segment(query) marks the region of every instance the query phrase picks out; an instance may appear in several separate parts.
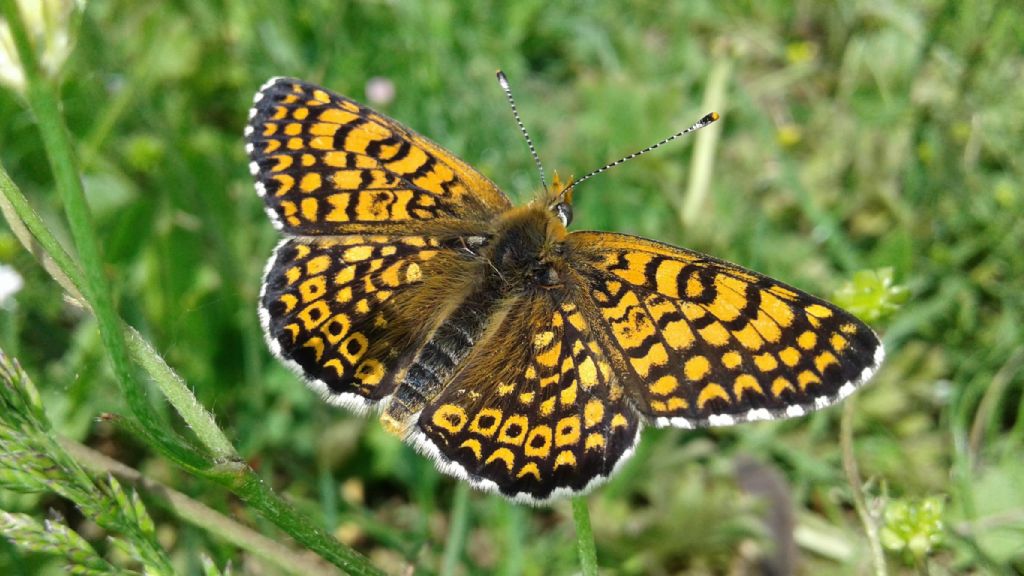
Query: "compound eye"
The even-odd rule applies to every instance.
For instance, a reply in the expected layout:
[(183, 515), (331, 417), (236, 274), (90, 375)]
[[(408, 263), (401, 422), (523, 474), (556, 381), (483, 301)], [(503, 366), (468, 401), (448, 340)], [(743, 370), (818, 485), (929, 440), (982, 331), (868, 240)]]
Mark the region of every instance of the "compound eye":
[(573, 213), (571, 205), (566, 202), (560, 202), (552, 207), (552, 210), (564, 226), (568, 227), (573, 218)]

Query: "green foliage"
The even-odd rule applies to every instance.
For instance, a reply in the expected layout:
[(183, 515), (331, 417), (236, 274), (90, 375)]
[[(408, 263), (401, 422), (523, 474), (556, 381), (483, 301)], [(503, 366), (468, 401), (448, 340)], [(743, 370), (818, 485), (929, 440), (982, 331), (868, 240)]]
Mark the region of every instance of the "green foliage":
[(886, 503), (884, 514), (884, 524), (880, 533), (881, 542), (886, 549), (901, 555), (913, 565), (920, 565), (928, 555), (933, 553), (943, 543), (944, 523), (944, 500), (940, 497), (927, 497), (920, 501), (909, 501), (905, 499), (894, 499)]
[[(879, 528), (893, 550), (891, 571), (992, 572), (1022, 571), (1024, 408), (1024, 256), (1023, 108), (1024, 16), (1015, 3), (996, 0), (829, 3), (508, 2), (132, 1), (91, 0), (83, 12), (58, 12), (48, 23), (75, 43), (41, 68), (47, 81), (60, 80), (60, 99), (101, 258), (90, 265), (120, 317), (146, 339), (126, 334), (131, 376), (164, 425), (123, 425), (138, 414), (118, 390), (125, 372), (109, 362), (110, 318), (103, 338), (89, 312), (61, 297), (86, 271), (64, 270), (71, 279), (59, 287), (18, 244), (15, 227), (0, 229), (0, 262), (18, 271), (26, 285), (0, 310), (0, 346), (19, 358), (41, 388), (5, 398), (3, 429), (0, 464), (2, 523), (20, 545), (46, 542), (63, 557), (117, 566), (157, 534), (173, 569), (194, 575), (266, 560), (159, 505), (136, 511), (137, 495), (57, 461), (50, 447), (27, 443), (62, 436), (90, 445), (277, 539), (268, 487), (284, 492), (305, 517), (311, 542), (319, 527), (367, 555), (383, 571), (530, 574), (579, 572), (570, 503), (547, 510), (523, 509), (477, 493), (461, 494), (427, 462), (375, 424), (323, 405), (265, 350), (254, 310), (261, 269), (276, 238), (252, 189), (240, 136), (251, 95), (269, 75), (301, 76), (363, 101), (371, 77), (390, 79), (396, 94), (381, 110), (453, 150), (521, 201), (533, 197), (537, 175), (492, 74), (505, 69), (547, 169), (575, 176), (674, 132), (709, 110), (721, 112), (711, 156), (695, 161), (693, 139), (683, 140), (585, 183), (576, 193), (576, 226), (641, 234), (724, 257), (837, 301), (871, 321), (887, 342), (887, 362), (874, 382), (856, 396), (854, 452), (864, 480), (883, 482), (893, 494)], [(652, 429), (616, 480), (588, 497), (598, 565), (623, 573), (723, 573), (754, 565), (780, 542), (766, 520), (777, 506), (792, 510), (802, 573), (862, 574), (868, 548), (840, 462), (837, 409), (805, 419), (696, 433)], [(64, 179), (53, 177), (34, 101), (23, 82), (0, 92), (0, 160), (39, 216), (39, 224), (85, 264), (74, 223), (65, 220)], [(747, 494), (733, 464), (750, 454), (779, 470), (787, 497)], [(83, 516), (104, 518), (103, 531), (135, 546), (116, 550), (72, 510), (86, 495), (104, 503)], [(0, 572), (17, 574), (24, 550), (0, 546)], [(906, 568), (899, 557), (922, 537), (942, 539)], [(241, 455), (228, 470), (214, 466), (210, 446)], [(927, 519), (930, 499), (944, 504), (942, 528)], [(58, 569), (34, 553), (29, 571)], [(147, 443), (146, 432), (166, 434), (168, 447)], [(31, 36), (39, 53), (54, 30)], [(66, 522), (45, 519), (50, 508), (65, 510)], [(241, 503), (224, 489), (253, 489)], [(232, 485), (246, 462), (257, 471)], [(162, 400), (177, 381), (174, 406)], [(706, 190), (692, 184), (709, 170)]]

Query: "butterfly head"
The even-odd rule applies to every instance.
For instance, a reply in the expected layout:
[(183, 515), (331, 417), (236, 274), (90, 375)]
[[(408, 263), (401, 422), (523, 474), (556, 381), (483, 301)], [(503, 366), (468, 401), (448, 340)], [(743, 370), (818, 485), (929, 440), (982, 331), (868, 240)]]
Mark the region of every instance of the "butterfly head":
[(573, 218), (572, 201), (572, 187), (574, 183), (571, 178), (567, 183), (562, 183), (557, 173), (554, 173), (551, 189), (547, 191), (548, 196), (546, 203), (547, 210), (554, 214), (564, 227), (568, 227)]

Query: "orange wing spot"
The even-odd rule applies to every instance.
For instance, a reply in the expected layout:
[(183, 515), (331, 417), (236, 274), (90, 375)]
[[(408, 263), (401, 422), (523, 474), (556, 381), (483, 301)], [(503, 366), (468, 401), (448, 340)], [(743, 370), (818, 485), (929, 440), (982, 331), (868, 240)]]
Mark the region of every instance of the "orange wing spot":
[(792, 367), (796, 365), (800, 359), (800, 354), (794, 347), (788, 347), (779, 352), (779, 357), (785, 365)]
[(502, 426), (497, 439), (500, 442), (517, 446), (522, 445), (527, 433), (529, 426), (529, 420), (526, 415), (516, 414), (507, 418)]
[(290, 123), (285, 126), (284, 134), (288, 136), (296, 136), (302, 133), (302, 125), (298, 123)]
[(345, 168), (348, 164), (350, 156), (344, 152), (334, 150), (326, 152), (323, 156), (323, 162), (326, 166), (334, 168)]
[(848, 345), (848, 341), (841, 335), (836, 333), (831, 336), (830, 341), (831, 345), (837, 352), (841, 352), (846, 349)]
[(501, 396), (506, 396), (512, 393), (515, 389), (515, 385), (511, 383), (501, 384), (497, 387), (498, 394)]
[(303, 120), (307, 118), (309, 114), (309, 109), (304, 107), (299, 107), (294, 110), (292, 114), (293, 118), (299, 120)]
[(716, 292), (715, 300), (710, 305), (712, 313), (721, 320), (727, 322), (739, 317), (742, 310), (747, 303), (746, 292), (746, 284), (735, 278), (722, 274), (717, 274), (714, 281)]
[(760, 350), (764, 344), (764, 340), (751, 323), (748, 323), (745, 327), (732, 333), (738, 342), (746, 349), (754, 351)]
[(602, 434), (594, 432), (589, 434), (588, 435), (585, 442), (585, 451), (596, 450), (603, 448), (605, 445), (605, 438)]
[(273, 123), (268, 123), (264, 125), (264, 129), (262, 133), (262, 136), (266, 137), (274, 135), (277, 131), (278, 125)]
[(291, 341), (293, 344), (296, 342), (301, 329), (299, 325), (295, 323), (287, 324), (284, 329), (289, 333), (291, 337)]
[(560, 401), (563, 406), (570, 406), (576, 403), (578, 383), (574, 380), (560, 392)]
[(276, 151), (280, 148), (281, 144), (281, 140), (270, 140), (266, 142), (264, 150), (263, 149), (264, 154), (269, 154)]
[(818, 304), (813, 304), (806, 307), (805, 310), (807, 313), (822, 319), (831, 317), (833, 315), (832, 311), (828, 308), (822, 305)]
[(710, 363), (705, 356), (698, 355), (687, 360), (684, 365), (684, 373), (687, 379), (691, 381), (696, 382), (705, 377), (710, 371)]
[(374, 359), (364, 359), (356, 369), (356, 377), (363, 386), (376, 386), (383, 378), (385, 370), (383, 365), (378, 361)]
[(318, 222), (318, 215), (319, 203), (316, 197), (305, 197), (301, 199), (300, 207), (303, 218), (310, 222)]
[(557, 455), (554, 466), (556, 470), (562, 466), (566, 466), (575, 467), (577, 463), (575, 456), (570, 450), (563, 450)]
[(797, 341), (798, 346), (805, 350), (811, 350), (817, 345), (817, 335), (811, 331), (806, 331), (798, 336)]
[(579, 415), (572, 415), (560, 419), (555, 430), (555, 442), (556, 446), (560, 447), (577, 444), (580, 440), (581, 436), (581, 425)]
[(840, 331), (847, 334), (853, 334), (857, 333), (858, 329), (856, 325), (852, 323), (847, 323), (840, 326)]
[(461, 431), (465, 425), (468, 419), (464, 409), (454, 404), (444, 404), (435, 411), (431, 421), (437, 426), (446, 430), (451, 434), (455, 434)]
[(720, 322), (714, 322), (697, 331), (707, 343), (717, 347), (725, 346), (730, 341), (730, 333)]
[(480, 441), (473, 438), (464, 440), (460, 445), (459, 448), (466, 448), (470, 450), (474, 455), (475, 458), (478, 462), (482, 457), (482, 447)]
[(576, 368), (578, 378), (581, 386), (586, 390), (594, 386), (598, 383), (597, 372), (594, 361), (588, 356), (582, 360)]
[(519, 402), (525, 405), (531, 405), (535, 397), (535, 392), (525, 392), (520, 394), (518, 398)]
[(294, 150), (299, 150), (305, 147), (303, 139), (299, 137), (293, 137), (288, 139), (286, 145), (289, 149)]
[(292, 294), (282, 294), (278, 300), (283, 304), (284, 304), (286, 313), (290, 313), (294, 308), (298, 302), (298, 298)]
[(587, 327), (586, 321), (582, 315), (578, 312), (575, 312), (568, 314), (567, 319), (570, 325), (576, 329), (580, 331), (584, 331)]
[(385, 190), (378, 190), (376, 191), (365, 191), (359, 192), (355, 212), (357, 219), (364, 221), (384, 221), (392, 218), (389, 209), (390, 205), (395, 201), (395, 195), (391, 191)]
[(317, 300), (299, 312), (298, 317), (303, 323), (304, 327), (308, 331), (314, 330), (328, 318), (329, 310), (327, 303), (322, 300)]
[(281, 120), (285, 118), (288, 113), (288, 109), (283, 106), (277, 106), (274, 110), (273, 117), (272, 115), (271, 120)]
[(345, 371), (345, 367), (338, 358), (332, 358), (323, 364), (326, 367), (333, 368), (339, 378), (343, 376)]
[(351, 263), (365, 260), (371, 257), (373, 253), (373, 247), (366, 245), (362, 245), (360, 246), (356, 246), (346, 249), (342, 254), (343, 261)]
[(754, 391), (759, 395), (763, 395), (764, 393), (756, 378), (748, 374), (742, 374), (735, 379), (733, 389), (734, 396), (739, 400), (742, 400), (744, 393), (748, 390)]
[(502, 419), (503, 415), (501, 410), (494, 408), (484, 408), (477, 413), (470, 426), (470, 431), (489, 438), (495, 434)]
[(775, 357), (770, 353), (767, 352), (754, 357), (754, 362), (758, 369), (764, 372), (775, 370), (778, 366), (778, 363)]
[(314, 100), (320, 103), (330, 103), (330, 97), (325, 91), (318, 89), (314, 90), (312, 95)]
[(400, 260), (385, 268), (381, 275), (381, 280), (385, 286), (398, 287), (401, 283), (400, 273), (404, 262)]
[(541, 479), (541, 475), (538, 467), (535, 462), (529, 462), (521, 468), (517, 474), (517, 478), (520, 479), (527, 475), (531, 475), (539, 482)]
[(414, 262), (408, 265), (406, 269), (406, 282), (412, 283), (417, 282), (421, 279), (422, 276), (420, 266)]
[(544, 350), (554, 339), (554, 332), (550, 331), (543, 331), (534, 336), (533, 343), (535, 350)]
[(507, 448), (502, 447), (493, 451), (487, 459), (485, 464), (489, 464), (500, 459), (504, 463), (508, 471), (511, 472), (514, 466), (515, 458), (513, 452)]
[(773, 289), (761, 292), (761, 308), (773, 320), (781, 327), (787, 327), (792, 324), (795, 316), (791, 307), (777, 296)]
[(539, 365), (547, 367), (554, 367), (556, 366), (561, 355), (561, 342), (557, 341), (551, 348), (535, 356), (535, 360)]
[(815, 366), (819, 373), (823, 374), (826, 368), (831, 365), (838, 365), (838, 359), (830, 352), (826, 351), (815, 357)]
[(684, 315), (688, 320), (693, 321), (703, 318), (707, 313), (704, 308), (699, 305), (688, 301), (682, 303), (680, 308)]
[(368, 348), (369, 343), (367, 337), (363, 334), (359, 332), (352, 332), (341, 344), (339, 348), (342, 355), (352, 364), (358, 362)]
[(678, 285), (679, 276), (684, 266), (683, 263), (676, 260), (666, 259), (659, 264), (655, 277), (656, 283), (656, 288), (658, 292), (670, 298), (679, 298)]
[(785, 390), (795, 391), (793, 384), (787, 379), (782, 377), (778, 377), (773, 381), (771, 391), (774, 396), (779, 397)]
[(328, 151), (334, 149), (334, 138), (331, 136), (313, 136), (309, 141), (309, 147), (313, 149)]
[(323, 355), (325, 345), (322, 339), (314, 336), (310, 338), (303, 344), (303, 348), (311, 348), (314, 352), (316, 361), (319, 362)]
[(305, 259), (311, 253), (311, 249), (309, 245), (305, 244), (295, 244), (294, 247), (296, 254), (294, 260), (298, 260)]
[(326, 199), (332, 210), (325, 216), (325, 220), (329, 222), (344, 222), (349, 221), (348, 208), (351, 196), (351, 193), (339, 193), (328, 195)]
[(610, 308), (603, 311), (604, 316), (609, 320), (617, 320), (623, 318), (630, 309), (639, 305), (639, 301), (635, 293), (631, 291), (623, 295), (614, 308)]
[(320, 113), (319, 118), (320, 122), (327, 122), (342, 125), (348, 124), (358, 119), (358, 115), (335, 108), (327, 108)]
[(695, 337), (689, 323), (684, 320), (670, 322), (662, 328), (662, 335), (671, 348), (677, 350), (684, 350), (692, 345), (695, 341)]
[(315, 136), (320, 136), (333, 137), (339, 128), (339, 126), (334, 124), (324, 123), (316, 123), (311, 126), (308, 133)]
[(742, 364), (742, 356), (738, 353), (734, 351), (728, 351), (722, 355), (721, 360), (723, 366), (729, 369), (734, 369)]
[(597, 398), (593, 398), (586, 403), (584, 410), (584, 424), (586, 428), (591, 428), (601, 423), (603, 419), (605, 410), (603, 402)]
[(322, 273), (330, 267), (330, 258), (326, 255), (321, 255), (307, 261), (306, 266), (306, 273), (309, 275), (317, 275)]
[(320, 188), (322, 184), (321, 175), (315, 172), (309, 172), (301, 180), (299, 186), (302, 191), (306, 193), (312, 192)]
[(652, 394), (658, 396), (667, 396), (676, 390), (679, 386), (679, 381), (673, 376), (667, 375), (660, 378), (648, 387)]
[(646, 355), (640, 358), (630, 358), (630, 363), (634, 369), (641, 378), (647, 378), (652, 366), (662, 366), (668, 363), (668, 356), (665, 347), (662, 343), (658, 342), (649, 347)]
[[(404, 158), (398, 161), (388, 163), (386, 168), (398, 174), (410, 174), (415, 172), (421, 168), (427, 161), (427, 157), (424, 151), (417, 147), (412, 147)], [(386, 157), (390, 158), (394, 155), (394, 151)]]
[(612, 417), (610, 425), (612, 429), (623, 427), (623, 428), (628, 427), (628, 421), (622, 413), (617, 413)]
[[(343, 286), (353, 281), (355, 272), (355, 266), (347, 266), (342, 268), (335, 277), (334, 282), (339, 286)], [(343, 303), (348, 302), (351, 298), (351, 292), (348, 297), (342, 300), (340, 298), (338, 301)]]
[(819, 377), (815, 374), (809, 370), (805, 370), (798, 375), (797, 379), (801, 390), (806, 390), (807, 387), (812, 384), (819, 384), (821, 381)]
[(687, 298), (694, 299), (700, 297), (704, 291), (704, 286), (697, 272), (695, 271), (688, 276), (686, 287), (686, 294)]
[(279, 183), (278, 187), (274, 194), (277, 197), (285, 195), (294, 187), (295, 181), (292, 176), (285, 174), (276, 174), (270, 177)]
[(764, 340), (771, 343), (775, 343), (779, 341), (782, 334), (778, 324), (772, 318), (772, 317), (763, 310), (758, 310), (757, 316), (750, 322)]
[(666, 411), (667, 407), (665, 402), (660, 400), (650, 400), (650, 406), (653, 412), (658, 413), (662, 413)]
[(774, 294), (786, 300), (792, 301), (797, 299), (798, 295), (793, 291), (778, 285), (775, 285), (768, 289)]
[(720, 399), (727, 403), (731, 402), (729, 396), (725, 389), (720, 385), (716, 383), (709, 383), (700, 391), (697, 401), (698, 409), (703, 410), (705, 405), (714, 399)]
[(303, 303), (307, 303), (319, 299), (323, 297), (326, 291), (326, 279), (322, 276), (316, 276), (306, 280), (299, 285), (299, 290)]
[(292, 285), (302, 277), (302, 272), (300, 266), (291, 266), (285, 273), (285, 277), (288, 285)]
[(355, 310), (361, 314), (367, 314), (370, 309), (369, 303), (367, 299), (363, 298), (356, 302), (355, 306)]
[(532, 428), (527, 437), (524, 448), (525, 455), (530, 457), (548, 458), (552, 444), (552, 432), (550, 427), (545, 425), (539, 425)]
[(272, 156), (276, 163), (271, 169), (272, 172), (279, 172), (284, 170), (291, 166), (293, 162), (292, 156), (284, 154)]
[(627, 252), (624, 256), (627, 266), (626, 270), (615, 270), (615, 274), (631, 284), (638, 285), (648, 285), (648, 279), (645, 273), (646, 267), (654, 256), (641, 252)]
[(667, 411), (678, 412), (676, 411), (685, 410), (689, 408), (688, 402), (684, 399), (677, 397), (672, 397), (667, 400)]

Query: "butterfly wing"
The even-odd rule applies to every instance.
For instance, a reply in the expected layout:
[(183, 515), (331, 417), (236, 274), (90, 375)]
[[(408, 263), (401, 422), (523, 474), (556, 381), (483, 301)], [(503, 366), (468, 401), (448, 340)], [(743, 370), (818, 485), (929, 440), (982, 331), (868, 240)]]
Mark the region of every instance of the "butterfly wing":
[(267, 212), (276, 227), (296, 235), (327, 235), (369, 233), (413, 234), (436, 228), (436, 224), (447, 221), (486, 221), (512, 206), (509, 200), (492, 182), (446, 150), (387, 117), (328, 90), (295, 79), (275, 78), (266, 83), (256, 95), (245, 132), (251, 171), (255, 179), (257, 192), (265, 201)]
[(415, 446), (434, 460), (442, 471), (466, 480), (478, 488), (501, 493), (517, 501), (539, 503), (590, 488), (606, 478), (631, 455), (642, 425), (641, 417), (631, 405), (623, 387), (589, 325), (572, 300), (545, 294), (517, 298), (492, 317), (490, 327), (445, 389), (422, 410), (410, 438)]
[(698, 253), (627, 235), (596, 232), (574, 232), (566, 238), (571, 264), (586, 282), (595, 325), (599, 324), (602, 341), (639, 410), (658, 426), (699, 427), (796, 416), (836, 403), (870, 378), (883, 358), (883, 348), (876, 335), (862, 322), (834, 305), (762, 275)]
[(425, 236), (349, 235), (334, 237), (302, 237), (286, 239), (278, 245), (267, 266), (261, 292), (259, 315), (271, 351), (307, 380), (310, 386), (330, 402), (363, 412), (391, 394), (396, 384), (393, 376), (409, 358), (402, 352), (420, 347), (429, 334), (431, 320), (409, 310), (436, 310), (460, 288), (457, 281), (450, 280), (468, 262), (441, 239)]

